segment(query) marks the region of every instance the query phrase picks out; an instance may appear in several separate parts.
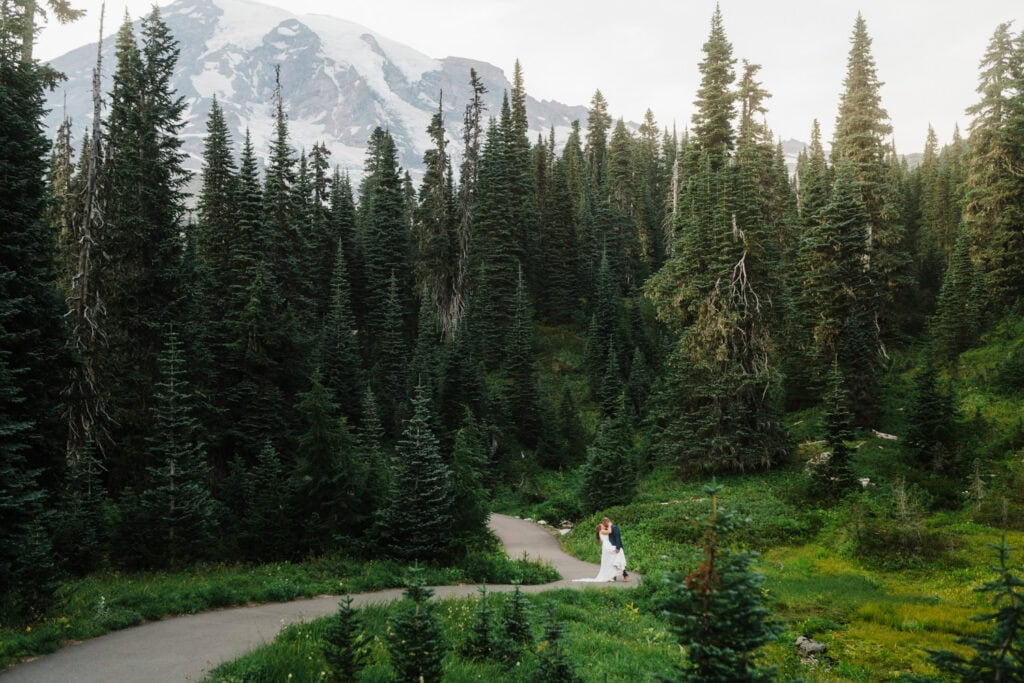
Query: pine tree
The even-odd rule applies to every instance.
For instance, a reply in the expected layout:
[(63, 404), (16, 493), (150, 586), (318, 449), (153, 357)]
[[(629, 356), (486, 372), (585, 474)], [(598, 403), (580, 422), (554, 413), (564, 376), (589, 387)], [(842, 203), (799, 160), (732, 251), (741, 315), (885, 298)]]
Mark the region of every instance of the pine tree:
[(443, 117), (443, 105), (439, 102), (438, 112), (434, 114), (427, 130), (435, 146), (424, 153), (425, 171), (415, 215), (415, 227), (417, 246), (416, 268), (418, 288), (425, 288), (428, 293), (436, 314), (442, 322), (447, 320), (449, 326), (453, 321), (447, 319), (453, 309), (455, 270), (458, 264), (455, 251), (457, 247), (457, 210)]
[(814, 476), (823, 492), (826, 496), (838, 496), (850, 489), (855, 484), (850, 462), (853, 453), (848, 443), (854, 440), (853, 417), (847, 405), (849, 399), (844, 387), (845, 380), (837, 362), (834, 362), (828, 379), (829, 389), (826, 399), (826, 411), (825, 418), (826, 430), (825, 441), (829, 451), (828, 459), (814, 469)]
[(707, 488), (712, 502), (712, 515), (706, 523), (702, 540), (703, 560), (690, 575), (672, 574), (666, 579), (667, 596), (661, 599), (661, 611), (679, 642), (687, 651), (687, 663), (677, 669), (671, 681), (773, 681), (773, 672), (756, 668), (753, 659), (754, 650), (777, 637), (780, 628), (770, 617), (761, 587), (765, 578), (751, 568), (758, 554), (747, 551), (723, 552), (724, 537), (741, 526), (732, 514), (719, 509), (717, 494), (721, 486)]
[(958, 416), (955, 401), (950, 394), (942, 394), (937, 385), (937, 372), (930, 352), (916, 380), (908, 416), (909, 427), (904, 444), (915, 468), (946, 476), (957, 469), (956, 455), (955, 451), (957, 439), (956, 420)]
[(417, 386), (413, 404), (413, 414), (406, 426), (398, 446), (398, 467), (394, 474), (388, 501), (380, 520), (380, 533), (390, 553), (402, 560), (431, 560), (445, 558), (452, 550), (444, 541), (452, 521), (450, 472), (441, 457), (437, 440), (430, 426), (432, 422), (427, 388), (421, 384)]
[(362, 482), (355, 464), (358, 445), (344, 417), (339, 417), (339, 410), (320, 381), (319, 373), (315, 372), (309, 392), (300, 395), (299, 410), (307, 430), (298, 437), (295, 478), (305, 517), (305, 528), (308, 546), (318, 550), (328, 547), (340, 530), (351, 529), (358, 511), (356, 492), (361, 489)]
[(209, 490), (210, 471), (198, 422), (193, 414), (192, 393), (185, 379), (185, 361), (181, 342), (176, 332), (169, 328), (164, 335), (164, 349), (160, 356), (161, 378), (155, 390), (155, 405), (152, 411), (153, 424), (148, 439), (148, 486), (139, 494), (139, 516), (133, 520), (133, 529), (139, 548), (140, 559), (148, 566), (182, 566), (192, 561), (210, 556), (216, 522), (213, 500)]
[(511, 595), (503, 602), (501, 611), (498, 616), (498, 656), (509, 667), (514, 666), (520, 661), (524, 650), (531, 648), (534, 644), (534, 637), (530, 620), (530, 603), (520, 589), (518, 584)]
[(0, 352), (6, 355), (19, 400), (5, 403), (4, 418), (13, 424), (32, 423), (31, 430), (20, 434), (29, 468), (38, 470), (40, 486), (54, 490), (62, 480), (67, 428), (61, 412), (60, 394), (69, 365), (61, 319), (62, 309), (54, 265), (55, 245), (53, 230), (45, 223), (47, 169), (49, 145), (43, 131), (44, 91), (48, 78), (46, 68), (24, 57), (31, 54), (34, 35), (26, 26), (35, 18), (25, 16), (9, 3), (0, 8), (0, 178), (0, 306), (0, 324), (5, 328), (0, 341)]
[(53, 550), (64, 570), (75, 576), (85, 575), (98, 569), (104, 560), (107, 548), (107, 534), (103, 509), (106, 493), (101, 480), (101, 462), (93, 445), (88, 442), (68, 464), (64, 484), (60, 491), (60, 503), (52, 535)]
[(540, 683), (582, 683), (582, 679), (576, 672), (572, 661), (563, 648), (563, 640), (567, 629), (564, 623), (557, 620), (554, 603), (551, 603), (548, 608), (547, 618), (538, 653), (540, 661), (539, 669), (534, 680)]
[(877, 289), (874, 314), (887, 337), (895, 331), (901, 319), (897, 295), (913, 284), (910, 278), (910, 264), (904, 232), (903, 217), (897, 205), (899, 189), (892, 180), (887, 159), (889, 149), (884, 140), (892, 131), (886, 111), (881, 105), (880, 92), (882, 84), (878, 78), (864, 19), (859, 13), (853, 31), (843, 92), (836, 121), (832, 152), (832, 162), (847, 161), (868, 218), (865, 246), (867, 255), (865, 266), (871, 271), (873, 286)]
[(383, 326), (378, 344), (379, 350), (374, 371), (374, 384), (384, 409), (383, 421), (388, 432), (393, 435), (397, 435), (402, 419), (402, 404), (407, 394), (406, 386), (407, 380), (406, 346), (404, 335), (401, 300), (399, 290), (398, 279), (393, 273), (388, 283), (387, 296), (384, 302), (383, 319)]
[(415, 572), (408, 582), (403, 595), (405, 599), (390, 621), (388, 644), (392, 664), (399, 681), (420, 681), (424, 683), (440, 683), (443, 674), (442, 663), (446, 647), (440, 624), (433, 605), (429, 601), (433, 594), (432, 590), (424, 587), (421, 579)]
[(17, 622), (34, 610), (43, 610), (50, 600), (56, 569), (48, 558), (52, 555), (49, 540), (43, 532), (43, 517), (45, 493), (39, 484), (39, 472), (25, 456), (32, 453), (32, 423), (19, 419), (24, 399), (19, 383), (21, 370), (10, 366), (12, 335), (7, 329), (15, 308), (9, 299), (0, 299), (0, 588), (0, 613), (7, 622)]
[(359, 208), (365, 214), (361, 222), (365, 280), (365, 317), (372, 359), (376, 361), (383, 350), (381, 346), (389, 310), (390, 282), (393, 276), (396, 281), (399, 308), (402, 322), (413, 313), (411, 239), (406, 213), (403, 184), (394, 141), (390, 134), (377, 128), (369, 149)]
[(352, 311), (351, 290), (348, 278), (348, 264), (344, 250), (344, 240), (338, 239), (331, 283), (329, 303), (320, 342), (319, 361), (324, 386), (330, 390), (334, 401), (348, 418), (354, 420), (358, 417), (360, 408), (358, 402), (363, 384), (361, 359), (356, 324)]
[(975, 266), (971, 259), (971, 234), (968, 230), (966, 224), (962, 224), (956, 238), (956, 245), (946, 270), (939, 293), (932, 330), (936, 344), (936, 350), (940, 357), (948, 360), (954, 358), (969, 347), (975, 339), (978, 329), (972, 325), (972, 315), (965, 313), (981, 303), (974, 298), (974, 280)]
[(142, 473), (132, 465), (134, 455), (144, 451), (143, 437), (149, 417), (145, 407), (152, 404), (152, 394), (159, 372), (156, 361), (161, 343), (159, 332), (164, 325), (174, 323), (182, 314), (181, 264), (183, 247), (180, 222), (185, 210), (183, 188), (190, 175), (184, 170), (180, 133), (186, 102), (173, 92), (171, 84), (180, 51), (156, 7), (142, 22), (142, 47), (137, 46), (128, 16), (120, 29), (115, 52), (117, 58), (106, 128), (106, 205), (102, 248), (106, 258), (100, 278), (107, 314), (108, 344), (102, 365), (103, 383), (111, 399), (112, 435), (117, 449), (108, 454), (109, 477), (116, 487), (141, 478)]
[(558, 324), (571, 323), (573, 313), (578, 307), (581, 294), (578, 283), (579, 271), (577, 229), (573, 199), (568, 174), (568, 162), (564, 154), (562, 158), (554, 162), (549, 185), (549, 191), (541, 218), (542, 225), (541, 242), (544, 261), (543, 267), (545, 282), (538, 302), (542, 317), (545, 321)]
[(509, 414), (514, 417), (516, 438), (519, 443), (528, 447), (534, 447), (541, 432), (542, 425), (537, 371), (535, 366), (534, 331), (531, 308), (529, 304), (525, 281), (520, 270), (515, 297), (515, 310), (505, 355), (506, 359), (506, 366), (511, 384), (508, 395)]
[(475, 69), (470, 68), (470, 87), (473, 95), (465, 110), (463, 122), (463, 159), (460, 169), (458, 200), (457, 254), (454, 275), (451, 310), (443, 316), (449, 329), (458, 330), (467, 305), (470, 276), (470, 246), (474, 230), (476, 199), (479, 178), (480, 144), (483, 133), (482, 119), (485, 106), (481, 97), (487, 92)]
[(243, 472), (245, 497), (240, 510), (236, 511), (242, 523), (239, 541), (243, 552), (243, 556), (252, 561), (263, 561), (288, 558), (296, 546), (294, 510), (296, 499), (296, 487), (293, 479), (289, 477), (279, 453), (268, 439), (257, 455), (254, 465)]
[(484, 485), (484, 478), (488, 462), (483, 431), (470, 410), (466, 409), (464, 421), (455, 435), (450, 461), (452, 500), (452, 526), (449, 534), (456, 539), (455, 547), (470, 547), (474, 541), (486, 534), (489, 515), (490, 494)]
[(364, 635), (358, 631), (360, 625), (358, 613), (352, 606), (352, 596), (347, 596), (340, 600), (338, 610), (329, 622), (324, 634), (323, 650), (325, 658), (330, 668), (331, 676), (330, 680), (334, 683), (353, 683), (365, 664), (365, 651), (360, 647)]
[(496, 610), (488, 603), (486, 587), (482, 586), (478, 590), (480, 596), (476, 601), (466, 640), (461, 643), (458, 652), (462, 657), (477, 661), (486, 661), (496, 657), (499, 647), (499, 642), (496, 637), (494, 623)]
[(584, 466), (582, 487), (580, 496), (587, 510), (592, 511), (602, 510), (615, 505), (628, 503), (632, 498), (635, 486), (636, 471), (632, 447), (632, 437), (621, 407), (616, 414), (604, 417), (593, 444), (589, 447), (587, 460)]
[(561, 429), (563, 441), (559, 461), (555, 463), (550, 462), (544, 463), (550, 467), (556, 467), (573, 466), (583, 461), (586, 456), (586, 437), (576, 405), (568, 388), (566, 386), (559, 406), (557, 423)]
[(993, 568), (998, 576), (975, 590), (990, 595), (995, 611), (975, 616), (973, 620), (982, 624), (992, 623), (991, 631), (979, 636), (967, 636), (956, 639), (956, 644), (973, 648), (975, 653), (969, 659), (960, 654), (947, 651), (929, 651), (929, 661), (944, 674), (965, 681), (1014, 681), (1024, 679), (1024, 589), (1024, 578), (1014, 572), (1010, 565), (1010, 554), (1012, 550), (1003, 539), (998, 546), (992, 546), (997, 554), (999, 565)]
[(703, 44), (704, 59), (700, 62), (701, 82), (694, 105), (696, 110), (692, 118), (695, 144), (712, 158), (712, 169), (719, 167), (733, 147), (734, 134), (731, 122), (735, 114), (734, 94), (731, 87), (735, 79), (734, 65), (736, 60), (732, 57), (732, 47), (725, 34), (720, 8), (717, 4), (711, 20), (711, 28), (708, 40)]

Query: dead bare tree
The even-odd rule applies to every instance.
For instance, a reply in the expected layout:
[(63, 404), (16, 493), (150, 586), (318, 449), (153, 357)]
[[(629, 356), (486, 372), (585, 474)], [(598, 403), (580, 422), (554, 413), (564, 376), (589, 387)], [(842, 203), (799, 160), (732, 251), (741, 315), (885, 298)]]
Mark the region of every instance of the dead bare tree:
[(99, 175), (103, 152), (101, 142), (101, 76), (104, 3), (100, 10), (100, 38), (92, 80), (94, 112), (86, 164), (74, 203), (72, 230), (77, 259), (72, 277), (66, 317), (71, 349), (77, 360), (73, 368), (66, 392), (67, 398), (68, 437), (67, 452), (69, 460), (76, 461), (85, 446), (91, 443), (102, 453), (108, 437), (107, 425), (110, 421), (104, 394), (98, 380), (98, 351), (107, 343), (102, 321), (106, 310), (96, 282), (97, 260), (103, 256), (98, 244), (104, 223), (103, 207), (99, 193)]

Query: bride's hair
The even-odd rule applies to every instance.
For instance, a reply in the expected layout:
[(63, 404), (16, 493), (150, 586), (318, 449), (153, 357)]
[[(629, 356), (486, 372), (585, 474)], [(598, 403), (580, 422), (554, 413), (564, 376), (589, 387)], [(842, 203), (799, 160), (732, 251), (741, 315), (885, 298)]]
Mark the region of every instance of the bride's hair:
[(599, 523), (596, 528), (596, 539), (600, 545), (601, 542), (601, 531), (604, 529), (603, 524)]

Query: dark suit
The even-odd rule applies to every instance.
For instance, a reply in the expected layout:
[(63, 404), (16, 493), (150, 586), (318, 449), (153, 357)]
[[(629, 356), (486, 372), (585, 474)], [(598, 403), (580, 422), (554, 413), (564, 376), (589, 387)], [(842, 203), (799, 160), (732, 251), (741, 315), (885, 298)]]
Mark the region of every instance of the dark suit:
[[(623, 547), (619, 529), (616, 524), (611, 524), (609, 539), (610, 544), (621, 551)], [(623, 570), (623, 577), (629, 576), (628, 571)]]

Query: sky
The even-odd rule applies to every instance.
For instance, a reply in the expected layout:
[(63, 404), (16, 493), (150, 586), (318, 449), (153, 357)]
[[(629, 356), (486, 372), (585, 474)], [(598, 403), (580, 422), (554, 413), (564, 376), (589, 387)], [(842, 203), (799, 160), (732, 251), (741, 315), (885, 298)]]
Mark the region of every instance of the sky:
[[(510, 73), (517, 57), (523, 66), (527, 93), (535, 98), (587, 105), (596, 89), (601, 89), (613, 116), (639, 122), (649, 107), (660, 125), (686, 127), (692, 115), (703, 45), (708, 33), (715, 0), (359, 0), (263, 0), (297, 14), (328, 14), (353, 21), (435, 58), (462, 56), (489, 62)], [(882, 103), (890, 115), (897, 147), (904, 154), (922, 151), (929, 123), (933, 125), (941, 143), (950, 141), (955, 124), (965, 133), (970, 120), (963, 111), (976, 101), (977, 68), (991, 33), (1000, 22), (1014, 20), (1017, 30), (1024, 26), (1024, 1), (1010, 0), (720, 0), (724, 26), (736, 59), (762, 64), (761, 81), (773, 97), (768, 102), (768, 124), (780, 138), (808, 140), (812, 119), (819, 119), (826, 143), (831, 136), (845, 73), (851, 32), (858, 10), (866, 20), (882, 89)], [(72, 6), (87, 9), (87, 17), (70, 26), (47, 25), (40, 34), (37, 56), (44, 61), (97, 39), (100, 0), (72, 0)], [(153, 0), (109, 0), (106, 7), (108, 36), (116, 29), (126, 8), (134, 19), (148, 12)]]

